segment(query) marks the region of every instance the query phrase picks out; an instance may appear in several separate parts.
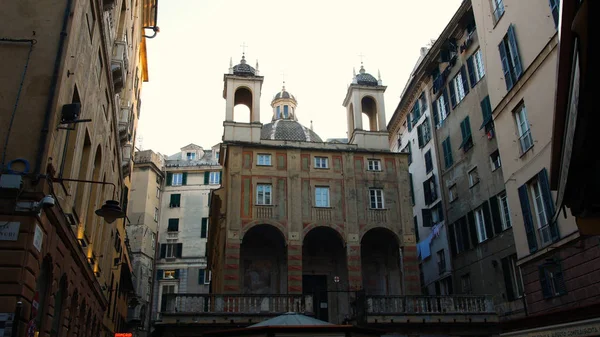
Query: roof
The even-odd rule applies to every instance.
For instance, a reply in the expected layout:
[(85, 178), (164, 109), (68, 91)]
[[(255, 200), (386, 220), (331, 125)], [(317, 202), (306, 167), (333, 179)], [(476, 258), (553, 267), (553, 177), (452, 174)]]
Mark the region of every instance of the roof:
[(332, 325), (334, 324), (324, 321), (320, 320), (304, 315), (297, 313), (289, 312), (284, 314), (253, 325), (249, 326), (250, 328), (254, 327), (277, 326), (305, 326), (328, 325)]
[(256, 70), (251, 66), (246, 63), (245, 56), (242, 56), (242, 58), (240, 62), (240, 64), (234, 66), (233, 69), (233, 73), (234, 75), (243, 76), (255, 76), (256, 74)]
[(267, 124), (263, 125), (261, 131), (261, 139), (297, 141), (308, 142), (323, 142), (321, 138), (312, 130), (302, 125), (297, 121), (289, 119), (280, 119)]

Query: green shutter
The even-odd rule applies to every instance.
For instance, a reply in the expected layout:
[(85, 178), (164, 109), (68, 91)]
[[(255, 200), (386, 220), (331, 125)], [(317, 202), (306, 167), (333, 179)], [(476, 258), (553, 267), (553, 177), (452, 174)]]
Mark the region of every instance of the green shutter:
[(187, 172), (183, 172), (182, 175), (182, 185), (187, 185)]
[(204, 184), (207, 185), (209, 184), (210, 173), (211, 172), (207, 171), (205, 172), (204, 173)]
[(208, 222), (208, 218), (202, 218), (201, 231), (201, 238), (206, 238), (207, 236), (207, 230)]
[(414, 190), (413, 182), (412, 173), (409, 173), (410, 185), (410, 189), (412, 205), (416, 204), (415, 203)]
[(181, 201), (181, 194), (171, 194), (170, 197), (170, 202), (169, 206), (172, 207), (180, 207)]
[(222, 179), (223, 173), (222, 169), (219, 173), (219, 184), (222, 184)]
[(166, 182), (166, 186), (171, 186), (172, 184), (172, 176), (173, 174), (171, 172), (167, 172)]
[(200, 285), (204, 284), (205, 274), (205, 270), (203, 269), (199, 269), (198, 278), (198, 284), (200, 284)]

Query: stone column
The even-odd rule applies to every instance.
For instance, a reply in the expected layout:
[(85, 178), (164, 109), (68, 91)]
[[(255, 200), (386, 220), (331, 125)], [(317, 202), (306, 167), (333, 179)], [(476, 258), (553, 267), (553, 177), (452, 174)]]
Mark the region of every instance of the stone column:
[(302, 294), (303, 289), (302, 286), (302, 245), (296, 242), (292, 243), (289, 243), (287, 247), (287, 290), (288, 294)]
[(419, 262), (417, 254), (417, 250), (416, 245), (412, 244), (413, 245), (407, 245), (401, 248), (403, 269), (402, 271), (403, 275), (403, 282), (404, 295), (421, 295), (421, 288), (419, 266)]
[(355, 291), (359, 290), (363, 288), (362, 271), (361, 261), (360, 244), (356, 243), (352, 244), (348, 243), (347, 246), (347, 259), (348, 279), (349, 291)]
[(240, 240), (228, 238), (226, 243), (225, 254), (225, 263), (223, 271), (223, 293), (230, 294), (234, 294), (241, 293), (240, 287), (242, 283), (240, 279)]

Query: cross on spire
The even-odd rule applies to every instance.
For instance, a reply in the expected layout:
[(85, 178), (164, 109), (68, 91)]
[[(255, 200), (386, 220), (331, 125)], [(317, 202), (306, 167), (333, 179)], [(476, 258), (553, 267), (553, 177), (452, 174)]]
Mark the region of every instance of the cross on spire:
[(248, 47), (250, 47), (244, 43), (246, 42), (243, 42), (242, 45), (239, 46), (243, 48), (242, 49), (243, 55), (245, 55), (245, 49)]
[(285, 71), (283, 71), (281, 72), (282, 80), (282, 84), (283, 82), (282, 86), (284, 90), (285, 88)]
[(361, 63), (361, 67), (363, 64), (363, 59), (365, 56), (366, 55), (362, 54), (362, 52), (358, 55), (360, 57)]

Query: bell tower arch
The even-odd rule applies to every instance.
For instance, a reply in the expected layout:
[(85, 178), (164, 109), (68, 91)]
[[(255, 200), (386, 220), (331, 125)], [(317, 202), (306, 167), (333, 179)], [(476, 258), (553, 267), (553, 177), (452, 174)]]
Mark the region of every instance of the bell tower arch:
[(264, 77), (259, 75), (258, 66), (258, 61), (255, 68), (249, 65), (243, 55), (240, 63), (234, 66), (230, 60), (229, 73), (224, 75), (224, 87), (223, 96), (226, 101), (226, 122), (236, 122), (236, 117), (234, 114), (234, 108), (238, 105), (245, 105), (248, 109), (250, 114), (249, 123), (260, 123), (260, 96)]

